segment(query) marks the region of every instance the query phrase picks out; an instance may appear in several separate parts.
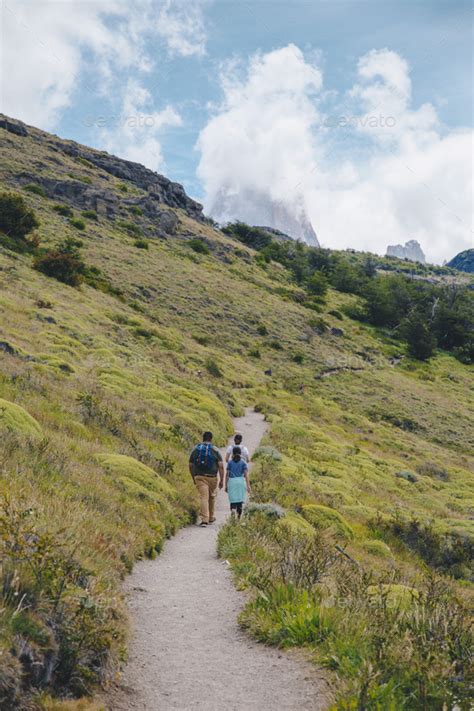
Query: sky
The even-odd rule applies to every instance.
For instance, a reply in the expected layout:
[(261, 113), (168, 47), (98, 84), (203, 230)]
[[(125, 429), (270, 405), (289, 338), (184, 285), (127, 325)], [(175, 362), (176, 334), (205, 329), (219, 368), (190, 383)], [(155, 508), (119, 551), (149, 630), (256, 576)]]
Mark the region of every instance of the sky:
[(323, 246), (385, 252), (387, 245), (418, 239), (430, 261), (439, 263), (474, 245), (473, 214), (472, 121), (473, 43), (471, 2), (453, 0), (2, 0), (0, 110), (29, 124), (139, 162), (183, 184), (190, 195), (204, 203), (205, 211), (220, 220), (240, 216), (219, 214), (222, 195), (233, 195), (236, 213), (248, 193), (265, 195), (289, 208), (303, 205)]

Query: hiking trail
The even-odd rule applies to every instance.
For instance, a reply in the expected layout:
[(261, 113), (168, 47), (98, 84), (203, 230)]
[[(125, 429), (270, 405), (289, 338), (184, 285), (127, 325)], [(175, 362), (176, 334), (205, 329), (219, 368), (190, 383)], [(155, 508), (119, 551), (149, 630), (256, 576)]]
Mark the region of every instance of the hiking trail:
[[(204, 529), (194, 526), (183, 528), (168, 542), (157, 560), (139, 562), (125, 583), (132, 626), (132, 636), (129, 647), (129, 658), (118, 687), (111, 693), (106, 703), (109, 711), (165, 711), (172, 710), (241, 711), (248, 709), (262, 711), (309, 709), (318, 711), (328, 707), (328, 687), (318, 670), (299, 652), (286, 652), (260, 644), (246, 635), (238, 626), (237, 617), (245, 602), (245, 595), (235, 589), (227, 562), (218, 559), (216, 551), (217, 533), (229, 514), (227, 496), (222, 489), (218, 495), (216, 509), (217, 523)], [(252, 454), (267, 429), (262, 415), (248, 408), (244, 416), (234, 420), (235, 429), (243, 434), (244, 443)]]

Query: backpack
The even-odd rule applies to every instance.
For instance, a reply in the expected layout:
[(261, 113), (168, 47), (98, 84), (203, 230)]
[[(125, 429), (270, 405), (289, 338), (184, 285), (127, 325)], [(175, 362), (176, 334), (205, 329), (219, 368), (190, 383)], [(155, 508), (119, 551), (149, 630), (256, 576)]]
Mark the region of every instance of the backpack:
[(194, 462), (195, 472), (202, 474), (215, 475), (217, 472), (217, 459), (213, 449), (213, 445), (210, 443), (201, 443), (195, 447)]

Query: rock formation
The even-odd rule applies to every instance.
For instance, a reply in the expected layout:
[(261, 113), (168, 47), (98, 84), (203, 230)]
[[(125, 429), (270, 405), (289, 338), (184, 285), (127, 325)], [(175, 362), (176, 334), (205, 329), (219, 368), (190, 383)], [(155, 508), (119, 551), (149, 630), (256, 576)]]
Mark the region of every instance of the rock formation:
[(216, 219), (222, 222), (232, 221), (237, 219), (252, 225), (265, 225), (276, 230), (296, 240), (300, 240), (312, 246), (319, 246), (319, 241), (303, 206), (298, 204), (290, 206), (280, 201), (275, 200), (268, 195), (262, 192), (246, 190), (235, 193), (226, 190), (222, 190), (212, 206), (210, 212)]
[(405, 245), (396, 245), (388, 246), (386, 254), (387, 256), (417, 262), (426, 263), (426, 258), (420, 244), (415, 240), (410, 240), (405, 243)]
[(452, 260), (448, 262), (448, 266), (463, 272), (474, 273), (474, 248), (463, 251), (455, 256)]

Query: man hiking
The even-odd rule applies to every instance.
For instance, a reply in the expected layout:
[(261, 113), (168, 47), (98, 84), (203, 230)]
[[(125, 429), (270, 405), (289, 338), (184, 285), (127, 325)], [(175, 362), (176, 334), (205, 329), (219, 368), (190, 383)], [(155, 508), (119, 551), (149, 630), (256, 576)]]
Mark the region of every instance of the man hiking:
[(233, 451), (234, 447), (239, 447), (240, 449), (241, 458), (248, 464), (250, 460), (249, 450), (241, 443), (243, 438), (241, 433), (236, 433), (234, 436), (234, 444), (227, 447), (225, 458), (225, 462), (229, 462), (233, 455)]
[(215, 521), (214, 511), (215, 507), (215, 500), (217, 493), (217, 487), (222, 488), (224, 483), (224, 467), (222, 457), (220, 451), (212, 443), (213, 434), (207, 430), (203, 434), (201, 443), (195, 446), (191, 453), (189, 460), (189, 470), (192, 476), (200, 497), (200, 515), (201, 519), (200, 526), (205, 527)]

